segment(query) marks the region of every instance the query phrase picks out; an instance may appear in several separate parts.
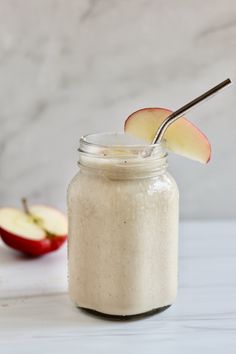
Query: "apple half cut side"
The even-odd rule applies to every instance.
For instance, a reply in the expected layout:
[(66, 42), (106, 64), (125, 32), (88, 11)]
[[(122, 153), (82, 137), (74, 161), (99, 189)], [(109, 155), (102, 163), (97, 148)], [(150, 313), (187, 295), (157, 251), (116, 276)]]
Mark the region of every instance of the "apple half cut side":
[[(169, 126), (164, 135), (163, 143), (167, 149), (175, 153), (200, 162), (205, 163), (209, 162), (211, 155), (211, 146), (206, 136), (192, 123), (184, 117), (182, 117)], [(171, 110), (163, 108), (144, 108), (133, 113), (126, 119), (124, 127), (125, 132), (131, 135), (151, 143), (155, 136), (157, 130), (166, 117), (168, 117), (172, 112)]]
[(0, 235), (3, 241), (10, 247), (29, 255), (35, 256), (39, 256), (49, 252), (55, 251), (57, 249), (64, 243), (67, 237), (67, 219), (62, 213), (53, 208), (42, 205), (37, 205), (30, 207), (30, 215), (20, 210), (13, 208), (0, 208)]

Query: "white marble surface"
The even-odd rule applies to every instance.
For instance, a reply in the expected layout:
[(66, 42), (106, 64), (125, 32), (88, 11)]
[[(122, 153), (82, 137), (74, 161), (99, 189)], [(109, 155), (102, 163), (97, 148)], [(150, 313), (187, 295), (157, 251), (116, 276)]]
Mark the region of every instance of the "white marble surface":
[[(17, 205), (17, 199), (25, 195), (34, 201), (54, 204), (65, 210), (66, 185), (76, 170), (78, 140), (81, 134), (122, 129), (124, 118), (133, 111), (143, 106), (161, 106), (175, 108), (228, 76), (236, 80), (236, 7), (235, 0), (216, 1), (208, 0), (201, 2), (194, 0), (79, 0), (16, 0), (12, 1), (0, 0), (0, 180), (0, 205)], [(235, 152), (236, 131), (235, 108), (235, 97), (236, 91), (235, 87), (188, 115), (209, 137), (213, 146), (213, 160), (207, 168), (179, 157), (170, 157), (170, 167), (180, 185), (182, 205), (181, 213), (184, 218), (236, 218), (234, 188), (236, 177)]]
[(210, 353), (221, 354), (225, 351), (229, 354), (234, 354), (236, 345), (236, 237), (236, 222), (222, 222), (186, 222), (181, 224), (180, 235), (180, 254), (179, 291), (176, 303), (165, 312), (145, 319), (129, 322), (114, 322), (100, 319), (86, 314), (75, 308), (68, 298), (67, 292), (66, 269), (66, 247), (55, 253), (40, 259), (26, 259), (0, 244), (0, 352), (4, 354), (64, 353), (102, 354), (119, 353), (130, 354), (157, 353), (206, 354)]

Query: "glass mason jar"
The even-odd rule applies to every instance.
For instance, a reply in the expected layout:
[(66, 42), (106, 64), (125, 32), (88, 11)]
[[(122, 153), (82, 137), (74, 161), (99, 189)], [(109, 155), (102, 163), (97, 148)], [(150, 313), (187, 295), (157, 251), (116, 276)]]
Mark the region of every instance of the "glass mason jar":
[(81, 138), (80, 143), (79, 171), (69, 185), (68, 196), (69, 240), (68, 246), (69, 284), (69, 293), (71, 298), (78, 307), (92, 310), (104, 315), (118, 316), (124, 318), (135, 315), (146, 314), (160, 311), (171, 305), (175, 300), (177, 289), (178, 225), (178, 189), (174, 180), (167, 171), (167, 154), (160, 145), (130, 145), (126, 134), (105, 133), (89, 135)]

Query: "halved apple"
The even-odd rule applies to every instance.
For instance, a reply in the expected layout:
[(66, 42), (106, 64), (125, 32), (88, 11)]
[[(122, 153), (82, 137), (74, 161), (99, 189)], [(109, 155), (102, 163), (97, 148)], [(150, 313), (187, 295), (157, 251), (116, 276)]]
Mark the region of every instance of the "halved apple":
[(0, 208), (0, 235), (3, 241), (9, 246), (17, 250), (30, 255), (39, 256), (57, 249), (64, 243), (67, 237), (67, 219), (62, 213), (57, 210), (47, 206), (41, 205), (34, 205), (28, 209), (28, 213), (14, 208)]
[[(207, 163), (210, 159), (211, 155), (211, 146), (207, 138), (195, 125), (185, 118), (181, 117), (166, 130), (163, 142), (166, 148), (178, 154), (203, 163)], [(126, 119), (124, 127), (125, 132), (136, 137), (146, 140), (149, 143), (151, 143), (157, 130), (160, 126), (164, 119), (172, 113), (172, 110), (161, 108), (144, 108), (133, 113)]]

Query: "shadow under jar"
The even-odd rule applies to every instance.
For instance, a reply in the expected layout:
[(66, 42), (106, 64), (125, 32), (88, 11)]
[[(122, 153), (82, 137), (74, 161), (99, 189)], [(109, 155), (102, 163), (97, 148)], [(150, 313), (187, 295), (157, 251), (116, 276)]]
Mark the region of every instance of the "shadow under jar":
[[(69, 185), (68, 196), (69, 240), (68, 246), (69, 268), (69, 294), (76, 306), (94, 311), (98, 314), (112, 316), (125, 319), (134, 316), (148, 314), (162, 310), (174, 303), (177, 290), (178, 227), (179, 212), (178, 208), (179, 200), (178, 188), (173, 178), (167, 171), (167, 154), (160, 145), (130, 145), (128, 136), (124, 134), (106, 133), (89, 135), (81, 138), (80, 143), (79, 171)], [(146, 152), (152, 151), (151, 155)]]

